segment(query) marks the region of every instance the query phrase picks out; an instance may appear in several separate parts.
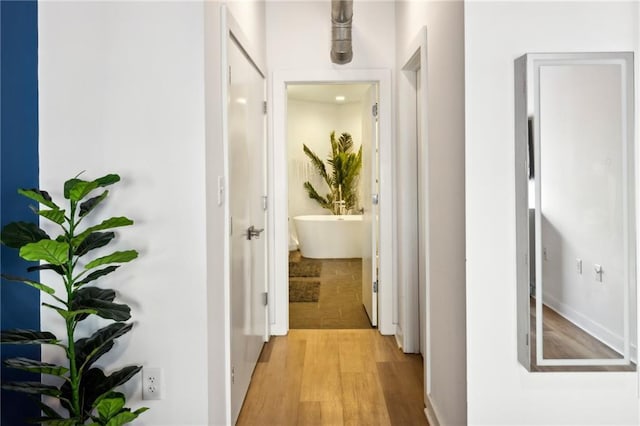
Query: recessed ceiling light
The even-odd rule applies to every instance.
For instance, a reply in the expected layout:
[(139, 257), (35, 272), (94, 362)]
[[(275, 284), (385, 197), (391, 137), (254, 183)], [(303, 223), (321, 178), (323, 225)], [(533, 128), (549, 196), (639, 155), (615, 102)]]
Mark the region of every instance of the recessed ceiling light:
[(344, 102), (346, 98), (344, 97), (346, 96), (339, 95), (335, 97), (335, 100), (338, 102)]

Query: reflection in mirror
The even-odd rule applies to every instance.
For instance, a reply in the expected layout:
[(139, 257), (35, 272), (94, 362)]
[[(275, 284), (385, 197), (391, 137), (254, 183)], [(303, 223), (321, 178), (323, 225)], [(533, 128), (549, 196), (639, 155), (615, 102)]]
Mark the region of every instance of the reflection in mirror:
[(636, 263), (633, 98), (633, 53), (574, 53), (570, 54), (528, 54), (516, 60), (516, 205), (518, 265), (518, 354), (520, 362), (532, 371), (635, 371), (637, 359), (636, 300)]

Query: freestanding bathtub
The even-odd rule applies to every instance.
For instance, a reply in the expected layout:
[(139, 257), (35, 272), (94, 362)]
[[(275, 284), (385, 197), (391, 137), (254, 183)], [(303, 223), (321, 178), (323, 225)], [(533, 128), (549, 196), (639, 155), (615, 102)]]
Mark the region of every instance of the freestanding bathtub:
[(363, 227), (362, 215), (306, 215), (304, 216), (295, 216), (294, 221), (299, 241), (299, 248), (303, 257), (320, 259), (341, 258), (362, 258), (362, 249)]

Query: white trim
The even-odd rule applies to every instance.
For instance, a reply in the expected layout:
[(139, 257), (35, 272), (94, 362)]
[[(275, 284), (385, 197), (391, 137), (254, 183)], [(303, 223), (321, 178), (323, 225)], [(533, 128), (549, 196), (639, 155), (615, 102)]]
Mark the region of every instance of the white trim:
[[(421, 29), (404, 56), (405, 60), (402, 70), (404, 75), (399, 78), (399, 85), (409, 85), (409, 78), (406, 73), (419, 74), (421, 85), (420, 90), (415, 93), (415, 100), (420, 102), (421, 107), (418, 118), (417, 104), (409, 105), (408, 113), (403, 115), (409, 118), (407, 140), (398, 142), (404, 144), (416, 144), (418, 155), (418, 177), (420, 184), (416, 189), (420, 188), (423, 207), (423, 211), (418, 213), (418, 220), (416, 224), (423, 235), (422, 240), (426, 246), (417, 251), (423, 255), (417, 262), (424, 262), (425, 275), (424, 292), (424, 298), (420, 299), (420, 290), (419, 273), (415, 280), (402, 279), (402, 291), (403, 317), (401, 322), (405, 329), (403, 344), (404, 352), (420, 352), (420, 334), (424, 343), (424, 379), (425, 387), (424, 392), (425, 404), (431, 391), (431, 339), (430, 290), (429, 225), (429, 179), (428, 168), (429, 162), (428, 123), (428, 33), (426, 26)], [(420, 331), (420, 315), (421, 306), (425, 311), (425, 329)], [(412, 276), (411, 271), (404, 270), (402, 276)], [(417, 132), (418, 125), (421, 130), (419, 141)]]
[[(225, 189), (224, 194), (224, 282), (223, 290), (224, 305), (225, 369), (225, 416), (227, 424), (231, 424), (231, 329), (230, 272), (230, 245), (229, 232), (230, 228), (229, 217), (229, 201), (228, 190)], [(221, 99), (227, 99), (228, 95), (228, 87), (227, 83), (229, 79), (228, 68), (229, 64), (227, 43), (228, 39), (228, 13), (225, 4), (221, 5), (220, 22), (220, 46), (221, 58), (220, 62), (221, 70)], [(222, 132), (224, 181), (225, 188), (229, 184), (229, 165), (228, 156), (229, 152), (228, 137), (228, 107), (226, 103), (222, 101)]]
[(440, 424), (435, 408), (432, 403), (430, 398), (427, 395), (425, 402), (425, 407), (424, 412), (430, 426), (440, 426)]
[(393, 321), (393, 288), (395, 284), (393, 265), (393, 230), (395, 226), (393, 195), (394, 191), (393, 162), (391, 90), (391, 70), (377, 69), (373, 70), (284, 70), (273, 72), (272, 77), (270, 104), (272, 127), (269, 160), (272, 166), (269, 171), (269, 208), (271, 212), (268, 225), (273, 232), (269, 236), (269, 245), (272, 250), (269, 294), (273, 304), (270, 311), (272, 335), (286, 335), (289, 329), (288, 284), (288, 194), (286, 130), (286, 85), (292, 83), (370, 82), (379, 84), (379, 103), (381, 112), (379, 116), (380, 164), (380, 237), (379, 308), (378, 327), (381, 334), (388, 335), (395, 334), (395, 325)]

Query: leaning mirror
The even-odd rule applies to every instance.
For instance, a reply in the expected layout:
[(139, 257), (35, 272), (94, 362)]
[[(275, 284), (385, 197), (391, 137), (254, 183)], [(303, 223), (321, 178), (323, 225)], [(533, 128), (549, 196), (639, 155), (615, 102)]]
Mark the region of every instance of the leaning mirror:
[(518, 360), (531, 371), (635, 371), (637, 362), (636, 291), (636, 256), (633, 53), (586, 53), (528, 54), (515, 60), (515, 92), (516, 136), (515, 140), (518, 314)]

